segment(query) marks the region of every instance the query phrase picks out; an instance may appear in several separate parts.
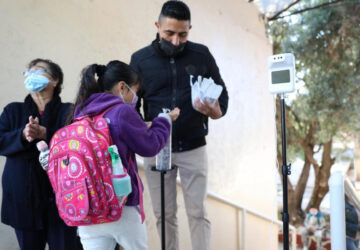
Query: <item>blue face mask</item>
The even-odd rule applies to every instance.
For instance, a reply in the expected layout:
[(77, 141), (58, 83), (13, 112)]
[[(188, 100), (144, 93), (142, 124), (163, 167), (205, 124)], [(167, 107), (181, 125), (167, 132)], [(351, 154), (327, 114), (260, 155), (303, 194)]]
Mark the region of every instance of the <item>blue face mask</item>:
[(24, 81), (26, 89), (30, 91), (31, 92), (39, 92), (45, 88), (48, 84), (50, 80), (46, 77), (40, 74), (38, 74), (32, 73), (34, 74), (30, 74)]

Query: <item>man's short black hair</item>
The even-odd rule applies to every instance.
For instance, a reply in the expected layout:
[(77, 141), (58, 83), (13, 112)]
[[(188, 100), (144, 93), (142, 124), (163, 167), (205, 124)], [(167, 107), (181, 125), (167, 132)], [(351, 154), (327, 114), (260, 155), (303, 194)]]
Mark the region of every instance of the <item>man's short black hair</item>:
[(159, 18), (159, 22), (162, 17), (166, 17), (173, 18), (179, 20), (191, 21), (191, 16), (189, 7), (183, 2), (181, 1), (173, 0), (169, 0), (163, 4)]

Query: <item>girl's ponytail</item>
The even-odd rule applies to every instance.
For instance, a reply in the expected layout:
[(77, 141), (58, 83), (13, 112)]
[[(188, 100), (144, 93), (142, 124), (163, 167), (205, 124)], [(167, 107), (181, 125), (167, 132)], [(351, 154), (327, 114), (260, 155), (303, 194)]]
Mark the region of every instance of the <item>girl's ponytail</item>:
[(73, 122), (73, 118), (76, 106), (80, 108), (80, 111), (84, 107), (84, 103), (92, 94), (104, 92), (104, 88), (102, 83), (102, 79), (104, 75), (106, 70), (106, 66), (96, 64), (92, 64), (82, 70), (81, 77), (80, 85), (75, 102), (65, 124), (69, 124)]

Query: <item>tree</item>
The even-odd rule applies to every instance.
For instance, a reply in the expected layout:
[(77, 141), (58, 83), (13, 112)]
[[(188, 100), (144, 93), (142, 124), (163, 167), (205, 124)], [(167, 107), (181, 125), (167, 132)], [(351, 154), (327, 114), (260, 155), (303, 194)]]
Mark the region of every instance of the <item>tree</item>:
[[(311, 167), (314, 167), (315, 177), (314, 189), (307, 209), (311, 207), (319, 208), (321, 202), (329, 189), (328, 182), (330, 175), (330, 170), (338, 156), (334, 154), (332, 144), (342, 135), (356, 131), (360, 126), (360, 120), (356, 118), (360, 110), (360, 97), (359, 93), (360, 85), (360, 14), (360, 1), (338, 1), (336, 5), (326, 5), (321, 8), (311, 8), (311, 6), (323, 5), (326, 1), (302, 1), (288, 10), (289, 17), (278, 19), (269, 23), (269, 34), (273, 42), (274, 53), (282, 53), (289, 52), (294, 53), (296, 60), (297, 79), (304, 84), (302, 90), (297, 92), (296, 99), (286, 104), (286, 114), (288, 145), (291, 158), (302, 157), (305, 162), (297, 185), (288, 182), (290, 223), (295, 224), (302, 224), (304, 217), (304, 212), (301, 207), (302, 200)], [(281, 151), (278, 146), (278, 160), (280, 165), (282, 164)], [(277, 116), (278, 135), (280, 135), (280, 117)], [(320, 161), (313, 156), (318, 152), (322, 152)], [(292, 12), (301, 13), (296, 15), (291, 15)], [(302, 13), (301, 9), (310, 9)], [(280, 113), (278, 104), (278, 114)]]

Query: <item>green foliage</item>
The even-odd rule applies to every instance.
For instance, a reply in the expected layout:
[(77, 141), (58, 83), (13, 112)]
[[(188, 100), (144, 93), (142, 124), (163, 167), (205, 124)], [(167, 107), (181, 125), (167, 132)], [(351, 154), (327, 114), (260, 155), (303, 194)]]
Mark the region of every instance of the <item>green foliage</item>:
[[(290, 52), (294, 54), (296, 59), (297, 80), (305, 86), (298, 92), (296, 97), (289, 105), (289, 110), (288, 114), (293, 123), (297, 135), (304, 139), (311, 125), (314, 130), (312, 145), (318, 145), (332, 138), (339, 133), (356, 133), (360, 127), (360, 120), (358, 116), (360, 109), (360, 14), (360, 1), (343, 1), (340, 3), (315, 9), (274, 21), (269, 24), (268, 31), (273, 43), (274, 54)], [(328, 1), (304, 1), (289, 10), (288, 14), (296, 10), (302, 9), (321, 4)], [(289, 132), (289, 145), (294, 147), (291, 150), (301, 153), (294, 132)]]

